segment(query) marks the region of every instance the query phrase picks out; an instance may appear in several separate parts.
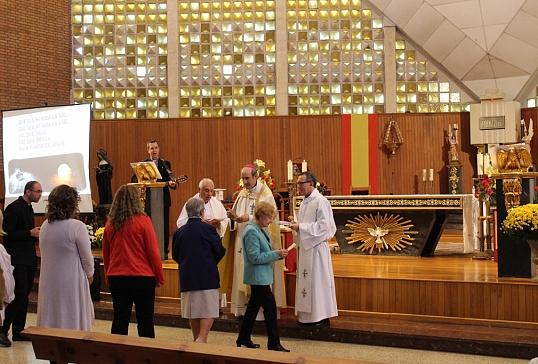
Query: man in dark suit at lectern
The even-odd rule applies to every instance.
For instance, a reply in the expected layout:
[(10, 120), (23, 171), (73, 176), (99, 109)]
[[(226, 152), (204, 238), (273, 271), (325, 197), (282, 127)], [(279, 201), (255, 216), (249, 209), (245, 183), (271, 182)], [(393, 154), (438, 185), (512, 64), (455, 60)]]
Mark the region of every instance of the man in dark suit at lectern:
[[(164, 182), (167, 184), (163, 187), (164, 225), (164, 238), (165, 260), (168, 256), (169, 252), (169, 212), (171, 204), (171, 198), (169, 188), (174, 190), (177, 188), (177, 184), (174, 175), (171, 170), (171, 165), (169, 161), (159, 158), (159, 145), (157, 140), (152, 139), (147, 142), (147, 149), (149, 156), (149, 158), (143, 161), (153, 161), (156, 165), (163, 179), (157, 179), (157, 182)], [(134, 173), (130, 181), (134, 183), (139, 181)]]

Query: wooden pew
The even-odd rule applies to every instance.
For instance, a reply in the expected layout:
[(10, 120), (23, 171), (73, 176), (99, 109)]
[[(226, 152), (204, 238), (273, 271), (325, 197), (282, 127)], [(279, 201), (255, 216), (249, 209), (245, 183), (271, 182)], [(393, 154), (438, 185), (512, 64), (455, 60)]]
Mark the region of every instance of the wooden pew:
[(182, 343), (170, 340), (133, 337), (101, 333), (39, 327), (31, 326), (24, 330), (21, 334), (31, 339), (35, 354), (37, 359), (47, 360), (61, 364), (74, 363), (109, 364), (135, 364), (140, 363), (165, 364), (169, 363), (196, 364), (277, 363), (326, 364), (332, 362), (342, 364), (373, 364), (374, 362), (313, 356), (294, 353), (285, 353), (260, 349), (253, 349), (230, 347), (219, 345), (191, 343)]

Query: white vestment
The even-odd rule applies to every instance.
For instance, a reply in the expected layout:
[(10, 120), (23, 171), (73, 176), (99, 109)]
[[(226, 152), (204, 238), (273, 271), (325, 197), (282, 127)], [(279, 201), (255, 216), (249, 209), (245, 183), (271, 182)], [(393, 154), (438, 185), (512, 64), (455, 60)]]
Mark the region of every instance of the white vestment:
[[(226, 210), (221, 202), (215, 197), (211, 197), (211, 198), (204, 206), (204, 219), (217, 219), (221, 220), (220, 225), (217, 229), (217, 232), (221, 238), (222, 238), (226, 230), (227, 225), (229, 220), (226, 213)], [(176, 223), (178, 228), (178, 229), (187, 223), (188, 217), (186, 209), (184, 205)], [(192, 197), (199, 197), (198, 193)]]
[(331, 207), (326, 198), (315, 188), (310, 195), (303, 200), (299, 210), (298, 257), (298, 262), (295, 304), (295, 312), (300, 322), (305, 323), (317, 322), (338, 315), (335, 291), (334, 277), (330, 252), (328, 242), (336, 233), (336, 228)]
[[(249, 287), (244, 284), (244, 261), (242, 251), (242, 234), (248, 222), (236, 223), (230, 220), (231, 230), (236, 230), (234, 244), (234, 255), (233, 278), (231, 296), (231, 312), (236, 316), (243, 316), (246, 310), (246, 306), (248, 301)], [(253, 221), (255, 204), (259, 201), (267, 201), (277, 209), (273, 195), (268, 186), (258, 180), (256, 186), (250, 191), (244, 190), (238, 196), (233, 209), (237, 216), (248, 215), (249, 221)], [(280, 260), (274, 263), (274, 281), (272, 289), (278, 307), (286, 307), (283, 265), (284, 261)], [(276, 220), (266, 229), (272, 241), (273, 249), (281, 249), (281, 245), (280, 240), (274, 241), (279, 238), (279, 230), (278, 219), (274, 219)], [(275, 229), (277, 237), (275, 239)]]
[(7, 252), (2, 244), (0, 244), (0, 262), (1, 274), (3, 275), (5, 291), (4, 293), (4, 297), (0, 297), (0, 322), (3, 322), (5, 313), (5, 309), (10, 302), (15, 298), (14, 292), (15, 284), (13, 273), (14, 268), (11, 264), (11, 257)]

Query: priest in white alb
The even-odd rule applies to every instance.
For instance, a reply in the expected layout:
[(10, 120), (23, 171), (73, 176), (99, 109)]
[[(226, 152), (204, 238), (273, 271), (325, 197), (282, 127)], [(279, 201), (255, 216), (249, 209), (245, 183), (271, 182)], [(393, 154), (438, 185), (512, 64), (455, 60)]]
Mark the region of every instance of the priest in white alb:
[[(214, 226), (222, 239), (229, 221), (227, 215), (226, 210), (221, 202), (214, 195), (214, 184), (212, 180), (208, 178), (203, 178), (199, 183), (199, 192), (192, 197), (200, 197), (205, 202), (204, 211), (204, 217), (203, 221)], [(177, 223), (178, 229), (187, 223), (188, 219), (187, 212), (184, 206), (178, 218)]]
[[(250, 287), (244, 284), (244, 267), (242, 235), (248, 221), (253, 221), (254, 209), (258, 201), (267, 201), (277, 210), (272, 190), (259, 178), (256, 166), (250, 163), (241, 169), (241, 178), (244, 186), (237, 197), (233, 206), (228, 212), (230, 223), (229, 243), (231, 246), (227, 251), (226, 257), (218, 265), (225, 264), (224, 276), (229, 275), (230, 270), (233, 269), (233, 275), (231, 297), (231, 311), (236, 317), (244, 316), (247, 306)], [(274, 262), (274, 281), (272, 289), (278, 307), (286, 307), (286, 300), (284, 280), (284, 260)], [(265, 229), (271, 238), (273, 249), (281, 249), (279, 219), (275, 217), (274, 221)], [(228, 236), (227, 233), (223, 240), (223, 246)]]
[(299, 209), (297, 222), (291, 223), (290, 228), (298, 233), (296, 239), (298, 247), (298, 263), (296, 277), (295, 313), (298, 317), (298, 324), (312, 326), (327, 326), (331, 323), (328, 318), (338, 316), (335, 290), (334, 277), (330, 252), (328, 242), (336, 233), (336, 227), (330, 203), (315, 187), (317, 182), (315, 175), (308, 171), (300, 174), (297, 182), (299, 192), (304, 198)]

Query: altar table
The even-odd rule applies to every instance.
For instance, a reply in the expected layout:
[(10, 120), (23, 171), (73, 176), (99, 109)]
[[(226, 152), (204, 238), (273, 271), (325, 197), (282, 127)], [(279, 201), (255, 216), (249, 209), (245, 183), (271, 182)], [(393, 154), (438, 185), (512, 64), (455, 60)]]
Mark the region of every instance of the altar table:
[[(420, 256), (433, 256), (436, 247), (442, 234), (450, 211), (462, 211), (463, 219), (463, 231), (464, 253), (474, 253), (477, 233), (478, 203), (472, 195), (438, 194), (440, 195), (371, 195), (349, 196), (326, 196), (332, 207), (337, 230), (336, 237), (342, 254), (350, 254), (395, 255)], [(405, 239), (410, 245), (403, 243), (401, 250), (393, 249), (386, 244), (380, 251), (376, 249), (362, 251), (358, 249), (365, 241), (358, 241), (350, 244), (348, 238), (352, 237), (352, 233), (360, 234), (365, 237), (365, 227), (369, 222), (371, 227), (379, 227), (381, 232), (379, 239), (390, 241), (391, 233), (399, 229), (407, 228), (403, 235), (407, 235), (410, 239)], [(294, 198), (293, 206), (297, 215), (303, 197), (299, 196)], [(373, 237), (374, 231), (368, 233)], [(382, 236), (383, 232), (387, 235)]]

